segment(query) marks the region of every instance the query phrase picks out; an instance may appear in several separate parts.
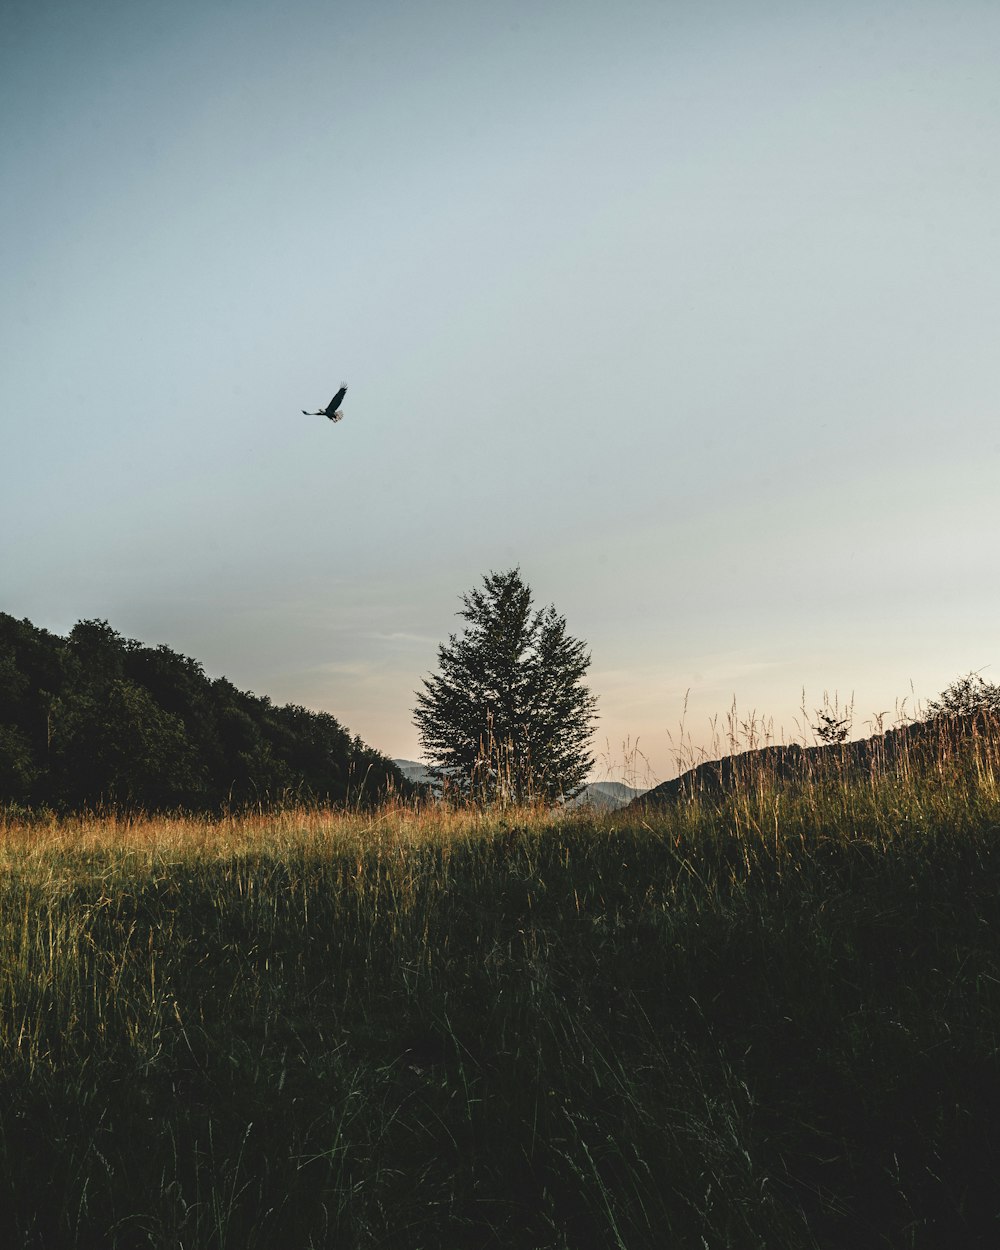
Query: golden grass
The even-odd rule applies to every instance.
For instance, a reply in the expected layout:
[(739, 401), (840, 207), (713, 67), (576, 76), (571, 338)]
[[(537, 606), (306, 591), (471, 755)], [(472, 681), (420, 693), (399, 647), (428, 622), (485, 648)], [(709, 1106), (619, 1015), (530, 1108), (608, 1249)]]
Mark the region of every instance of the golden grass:
[(932, 1249), (939, 1219), (959, 1245), (996, 1230), (996, 1039), (1000, 1025), (997, 936), (1000, 932), (1000, 733), (987, 724), (970, 733), (946, 732), (856, 770), (834, 755), (810, 761), (793, 783), (759, 759), (725, 790), (695, 792), (664, 808), (613, 813), (388, 805), (372, 813), (305, 807), (211, 817), (171, 814), (0, 815), (0, 1242), (41, 1250), (92, 1245), (266, 1249), (278, 1245), (572, 1246), (765, 1245), (779, 1249), (878, 1243)]
[(577, 828), (593, 819), (587, 813), (556, 813), (539, 806), (492, 812), (439, 805), (418, 806), (391, 802), (370, 813), (313, 806), (299, 806), (273, 812), (243, 812), (224, 815), (100, 812), (34, 815), (0, 810), (0, 869), (41, 869), (78, 860), (82, 865), (96, 856), (141, 871), (173, 861), (191, 865), (265, 854), (274, 860), (391, 854), (429, 848), (446, 849), (503, 834), (513, 826), (522, 832), (540, 834), (570, 820)]

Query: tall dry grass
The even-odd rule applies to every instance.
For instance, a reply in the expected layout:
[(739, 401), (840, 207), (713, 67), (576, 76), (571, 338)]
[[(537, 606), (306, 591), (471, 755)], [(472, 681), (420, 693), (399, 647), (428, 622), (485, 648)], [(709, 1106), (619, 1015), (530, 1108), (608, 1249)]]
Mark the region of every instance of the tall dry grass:
[(371, 814), (302, 808), (214, 819), (108, 814), (59, 818), (6, 813), (0, 828), (0, 1239), (17, 1247), (548, 1246), (804, 1247), (990, 1245), (997, 1226), (1000, 999), (1000, 733), (981, 721), (895, 742), (859, 761), (847, 752), (800, 755), (796, 773), (779, 754), (744, 759), (725, 785), (688, 789), (669, 805), (610, 814), (392, 806)]

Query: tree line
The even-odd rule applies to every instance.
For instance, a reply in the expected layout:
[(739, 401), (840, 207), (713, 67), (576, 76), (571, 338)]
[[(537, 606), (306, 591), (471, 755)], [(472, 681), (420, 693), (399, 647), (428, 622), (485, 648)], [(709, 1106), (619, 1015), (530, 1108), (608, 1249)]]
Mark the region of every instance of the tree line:
[(210, 679), (199, 662), (162, 645), (151, 647), (121, 635), (104, 620), (82, 620), (64, 637), (0, 612), (0, 802), (73, 809), (105, 805), (157, 809), (211, 810), (299, 801), (369, 806), (382, 800), (391, 789), (407, 797), (413, 789), (392, 761), (348, 732), (333, 715), (291, 704), (278, 707), (268, 698), (241, 691), (225, 678)]

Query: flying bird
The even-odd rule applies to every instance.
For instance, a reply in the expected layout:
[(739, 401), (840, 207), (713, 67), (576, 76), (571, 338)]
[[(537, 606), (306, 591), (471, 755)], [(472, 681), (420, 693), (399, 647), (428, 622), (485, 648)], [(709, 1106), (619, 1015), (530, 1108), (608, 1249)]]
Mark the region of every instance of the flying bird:
[(326, 409), (313, 412), (308, 412), (302, 409), (303, 415), (323, 415), (333, 422), (339, 422), (343, 417), (343, 412), (339, 410), (338, 406), (343, 402), (347, 388), (346, 383), (342, 383), (340, 388), (330, 402)]

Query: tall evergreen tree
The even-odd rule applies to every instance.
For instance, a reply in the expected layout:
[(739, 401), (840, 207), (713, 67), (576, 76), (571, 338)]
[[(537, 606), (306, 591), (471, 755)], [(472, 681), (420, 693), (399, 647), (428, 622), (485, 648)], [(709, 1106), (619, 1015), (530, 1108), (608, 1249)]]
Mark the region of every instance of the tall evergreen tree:
[(440, 672), (424, 680), (414, 713), (423, 748), (436, 776), (475, 801), (554, 801), (578, 793), (594, 760), (588, 750), (596, 714), (596, 699), (581, 682), (591, 661), (584, 643), (566, 634), (566, 620), (551, 607), (533, 611), (531, 592), (516, 569), (487, 575), (482, 587), (462, 596), (463, 609), (458, 613), (468, 624), (461, 638), (453, 634), (438, 650)]

